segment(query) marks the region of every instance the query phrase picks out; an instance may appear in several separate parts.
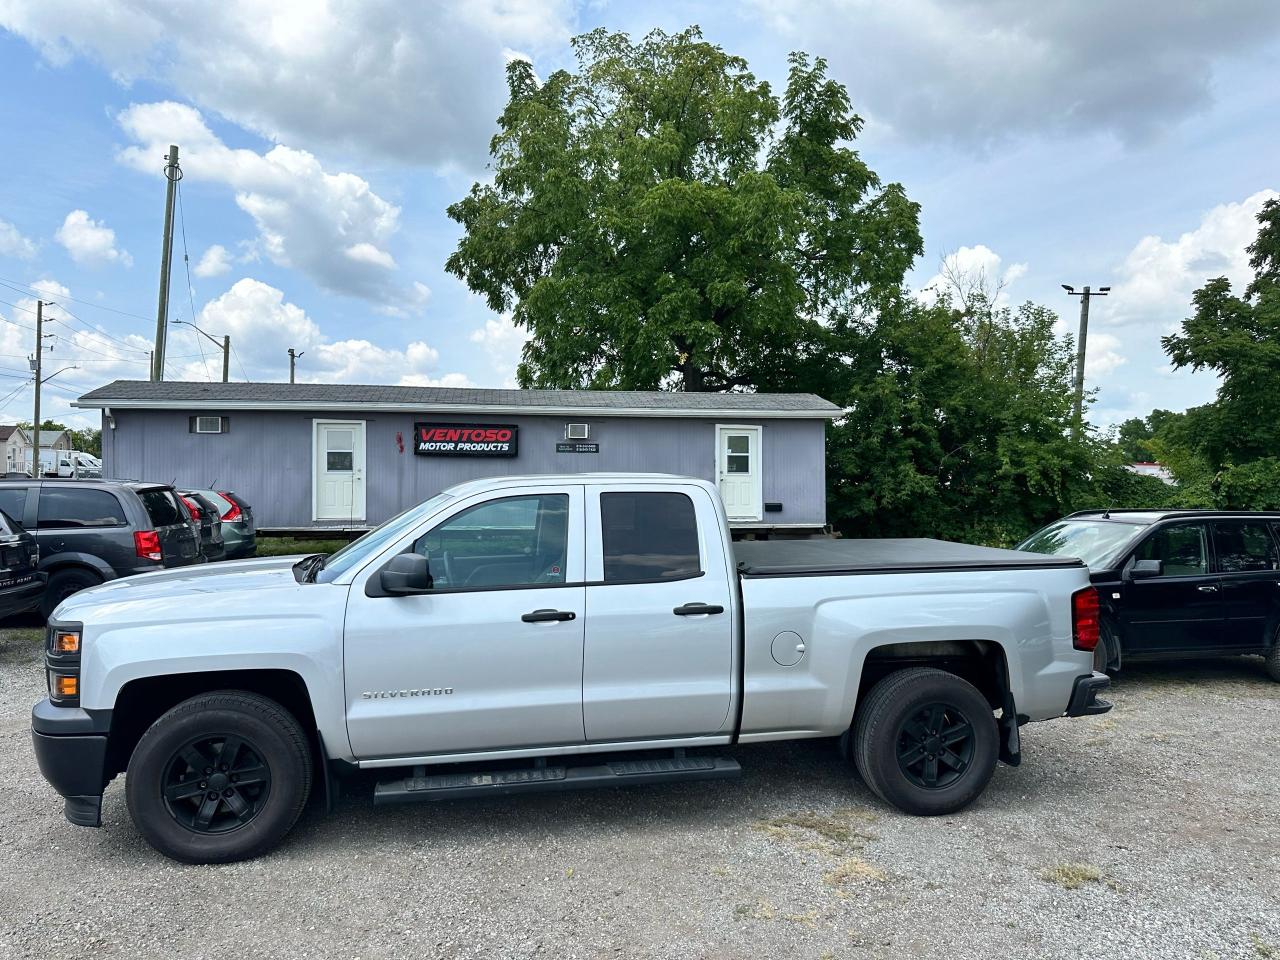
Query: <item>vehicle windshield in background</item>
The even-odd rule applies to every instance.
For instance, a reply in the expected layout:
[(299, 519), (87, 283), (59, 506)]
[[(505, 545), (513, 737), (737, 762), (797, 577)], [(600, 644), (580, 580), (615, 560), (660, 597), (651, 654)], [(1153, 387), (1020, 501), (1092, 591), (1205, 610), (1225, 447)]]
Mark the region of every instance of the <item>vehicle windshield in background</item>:
[(326, 558), (324, 565), (314, 578), (318, 582), (329, 582), (342, 573), (360, 564), (367, 558), (375, 554), (388, 542), (397, 538), (417, 524), (421, 518), (431, 513), (442, 503), (452, 498), (450, 494), (441, 493), (423, 503), (405, 510)]
[(1086, 519), (1060, 521), (1039, 531), (1018, 545), (1016, 549), (1040, 554), (1066, 556), (1078, 558), (1091, 568), (1104, 566), (1121, 552), (1144, 527), (1140, 525), (1125, 522), (1090, 518)]

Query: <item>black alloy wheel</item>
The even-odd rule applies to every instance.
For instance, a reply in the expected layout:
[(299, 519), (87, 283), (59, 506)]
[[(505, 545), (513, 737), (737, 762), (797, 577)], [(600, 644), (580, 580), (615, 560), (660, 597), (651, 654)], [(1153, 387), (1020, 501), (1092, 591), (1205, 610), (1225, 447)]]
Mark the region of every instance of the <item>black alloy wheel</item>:
[(174, 753), (166, 767), (162, 786), (166, 808), (175, 821), (190, 830), (204, 834), (221, 834), (238, 829), (252, 821), (265, 805), (271, 789), (271, 771), (252, 742), (230, 734), (201, 737), (185, 745)]
[(974, 727), (956, 705), (937, 702), (923, 706), (905, 719), (898, 730), (896, 753), (900, 769), (910, 782), (925, 789), (945, 789), (963, 777), (973, 759), (975, 740)]

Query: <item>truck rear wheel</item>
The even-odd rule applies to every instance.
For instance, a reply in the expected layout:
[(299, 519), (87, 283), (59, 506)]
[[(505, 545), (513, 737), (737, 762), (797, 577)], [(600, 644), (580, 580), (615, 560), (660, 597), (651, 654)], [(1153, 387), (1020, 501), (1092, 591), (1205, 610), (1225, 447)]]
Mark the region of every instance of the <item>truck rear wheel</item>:
[(271, 699), (241, 691), (219, 691), (191, 697), (165, 713), (145, 732), (134, 751), (126, 774), (126, 796), (131, 818), (146, 840), (163, 855), (188, 863), (222, 863), (252, 858), (270, 850), (282, 840), (301, 814), (311, 787), (312, 759), (306, 735), (294, 717)]
[(859, 774), (879, 797), (909, 814), (929, 816), (950, 814), (968, 805), (985, 789), (994, 771), (998, 755), (998, 730), (990, 704), (974, 686), (958, 676), (933, 668), (913, 668), (897, 671), (879, 681), (870, 691), (854, 718), (853, 755)]

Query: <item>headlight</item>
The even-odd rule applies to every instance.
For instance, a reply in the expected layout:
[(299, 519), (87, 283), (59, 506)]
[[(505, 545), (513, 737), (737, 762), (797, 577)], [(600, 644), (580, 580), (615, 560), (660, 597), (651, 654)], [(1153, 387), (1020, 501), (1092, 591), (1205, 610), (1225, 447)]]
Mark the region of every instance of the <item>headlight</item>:
[(82, 629), (79, 624), (50, 624), (48, 628), (46, 660), (47, 683), (51, 702), (65, 706), (78, 705), (80, 692), (79, 685), (80, 678)]

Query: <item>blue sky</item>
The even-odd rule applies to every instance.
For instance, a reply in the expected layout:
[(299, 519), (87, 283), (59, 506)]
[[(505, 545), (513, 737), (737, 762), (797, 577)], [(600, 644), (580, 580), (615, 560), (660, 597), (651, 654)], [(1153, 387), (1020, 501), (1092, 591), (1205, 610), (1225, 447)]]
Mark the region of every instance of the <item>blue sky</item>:
[[(503, 65), (512, 55), (529, 57), (540, 75), (572, 63), (568, 38), (599, 25), (639, 34), (695, 24), (781, 91), (789, 50), (824, 56), (868, 123), (857, 147), (885, 180), (899, 180), (922, 206), (927, 251), (910, 278), (917, 289), (931, 286), (945, 256), (1003, 282), (1008, 301), (1036, 300), (1061, 311), (1064, 331), (1074, 327), (1077, 305), (1058, 284), (1113, 286), (1092, 314), (1088, 379), (1099, 393), (1093, 420), (1105, 424), (1158, 407), (1180, 409), (1213, 398), (1213, 376), (1169, 371), (1158, 341), (1186, 316), (1189, 293), (1211, 276), (1244, 277), (1255, 212), (1280, 186), (1280, 20), (1264, 0), (1133, 2), (1128, 4), (824, 0), (717, 4), (478, 0), (463, 4), (229, 1), (193, 7), (152, 0), (0, 0), (0, 127), (7, 135), (0, 168), (0, 421), (30, 418), (31, 388), (25, 382), (36, 296), (51, 302), (46, 371), (74, 365), (47, 385), (44, 410), (72, 422), (90, 422), (67, 405), (78, 393), (116, 377), (145, 378), (156, 307), (166, 144), (183, 148), (182, 218), (192, 283), (188, 294), (179, 229), (170, 316), (234, 338), (233, 378), (286, 379), (288, 346), (304, 351), (298, 375), (307, 380), (497, 386), (510, 384), (522, 336), (442, 270), (459, 234), (443, 210), (486, 173), (487, 143), (504, 100)], [(179, 324), (170, 331), (168, 376), (190, 380), (220, 376), (217, 352)]]

